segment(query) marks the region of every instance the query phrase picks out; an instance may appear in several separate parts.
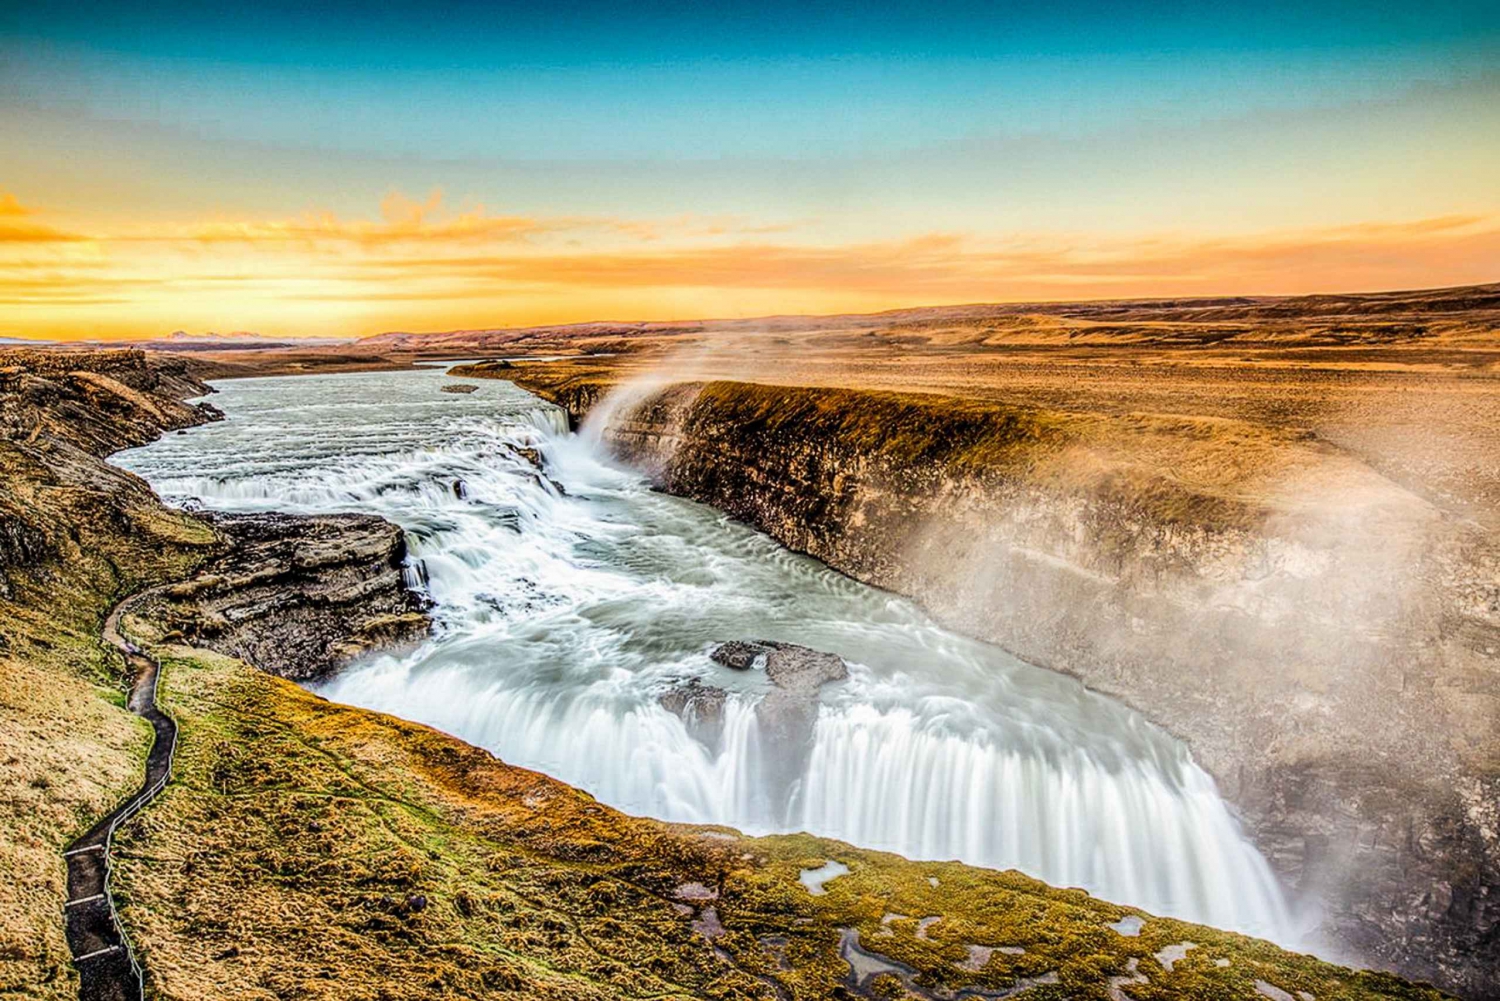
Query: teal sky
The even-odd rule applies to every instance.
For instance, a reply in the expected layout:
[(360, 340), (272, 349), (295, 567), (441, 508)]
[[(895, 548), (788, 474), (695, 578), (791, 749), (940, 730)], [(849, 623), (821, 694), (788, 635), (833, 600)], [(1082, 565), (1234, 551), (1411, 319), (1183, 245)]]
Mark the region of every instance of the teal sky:
[[(190, 3), (114, 4), (105, 9), (43, 1), (0, 9), (0, 192), (47, 226), (119, 243), (210, 220), (251, 226), (315, 214), (380, 224), (380, 202), (395, 192), (420, 204), (442, 192), (428, 216), (473, 211), (547, 221), (530, 241), (611, 253), (651, 227), (653, 245), (861, 247), (951, 234), (989, 246), (1090, 246), (1101, 241), (1281, 239), (1280, 232), (1417, 224), (1441, 218), (1487, 219), (1500, 208), (1500, 5), (1490, 2), (1379, 3), (765, 4), (255, 4), (230, 12)], [(620, 308), (711, 309), (717, 300), (671, 287)], [(722, 314), (776, 302), (771, 285), (748, 298), (725, 295)], [(1400, 268), (1385, 277), (1353, 271), (1329, 281), (1403, 281)], [(870, 303), (906, 303), (919, 292), (893, 286)], [(983, 294), (984, 299), (1032, 295), (1035, 281)], [(1065, 275), (1059, 290), (1098, 286)], [(546, 316), (537, 298), (519, 315)], [(47, 253), (25, 250), (31, 268)]]

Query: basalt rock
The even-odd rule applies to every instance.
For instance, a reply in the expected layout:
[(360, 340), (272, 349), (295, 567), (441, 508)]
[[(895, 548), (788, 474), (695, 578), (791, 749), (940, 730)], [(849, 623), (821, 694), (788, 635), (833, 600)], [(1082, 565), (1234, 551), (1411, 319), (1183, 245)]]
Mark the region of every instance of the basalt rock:
[(710, 654), (710, 659), (724, 666), (737, 670), (748, 670), (755, 666), (757, 661), (766, 656), (769, 651), (767, 644), (743, 641), (731, 641), (717, 646)]
[(440, 387), (441, 392), (449, 394), (459, 394), (464, 395), (473, 393), (479, 388), (475, 385), (471, 384), (452, 384)]
[(420, 597), (406, 586), (403, 569), (407, 548), (400, 528), (372, 515), (297, 516), (276, 514), (226, 515), (202, 515), (224, 538), (224, 550), (191, 579), (160, 591), (142, 611), (193, 644), (245, 660), (267, 672), (298, 681), (322, 679), (362, 653), (419, 640), (431, 627)]
[(704, 684), (696, 678), (689, 678), (659, 696), (659, 705), (683, 719), (691, 735), (712, 750), (718, 750), (722, 735), (727, 692), (721, 688)]
[(821, 689), (824, 684), (847, 678), (847, 666), (837, 655), (790, 644), (761, 641), (758, 645), (765, 648), (764, 671), (774, 687), (758, 703), (756, 711), (762, 735), (769, 747), (776, 749), (772, 781), (777, 788), (788, 788), (804, 774), (812, 746)]

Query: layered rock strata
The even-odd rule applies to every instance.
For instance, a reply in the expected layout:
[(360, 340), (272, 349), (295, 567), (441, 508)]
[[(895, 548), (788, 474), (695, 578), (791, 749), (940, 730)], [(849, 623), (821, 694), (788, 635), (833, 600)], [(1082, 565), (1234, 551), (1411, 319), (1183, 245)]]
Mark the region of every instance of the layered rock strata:
[(402, 530), (381, 518), (369, 515), (298, 516), (274, 514), (205, 516), (224, 540), (225, 550), (190, 579), (155, 593), (146, 612), (189, 644), (229, 655), (291, 680), (308, 681), (324, 678), (362, 653), (414, 641), (425, 635), (430, 625), (421, 596), (407, 586), (403, 572), (407, 551)]

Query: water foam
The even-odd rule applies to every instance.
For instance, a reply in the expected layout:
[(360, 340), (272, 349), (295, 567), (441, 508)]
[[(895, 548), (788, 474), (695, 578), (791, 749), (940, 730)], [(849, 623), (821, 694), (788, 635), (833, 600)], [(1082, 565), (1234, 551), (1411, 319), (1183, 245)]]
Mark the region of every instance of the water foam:
[[(428, 723), (489, 749), (507, 761), (545, 771), (623, 809), (671, 820), (730, 824), (750, 832), (803, 829), (920, 858), (950, 858), (1023, 872), (1145, 909), (1291, 942), (1296, 936), (1269, 866), (1244, 837), (1209, 779), (1180, 745), (1129, 711), (1067, 679), (938, 628), (910, 603), (855, 583), (702, 506), (651, 492), (641, 478), (603, 461), (595, 441), (567, 434), (564, 416), (507, 383), (488, 382), (468, 397), (437, 393), (444, 376), (430, 371), (224, 382), (215, 401), (231, 418), (116, 457), (167, 496), (225, 510), (366, 511), (385, 516), (408, 530), (414, 580), (436, 600), (437, 635), (409, 656), (374, 656), (323, 687), (326, 696)], [(705, 654), (718, 640), (776, 638), (838, 652), (852, 663), (850, 680), (826, 690), (805, 771), (789, 789), (773, 786), (775, 746), (763, 739), (755, 711), (764, 680), (719, 668)], [(709, 746), (657, 702), (659, 694), (690, 676), (730, 690), (720, 736)], [(528, 460), (529, 449), (545, 454), (544, 471)]]

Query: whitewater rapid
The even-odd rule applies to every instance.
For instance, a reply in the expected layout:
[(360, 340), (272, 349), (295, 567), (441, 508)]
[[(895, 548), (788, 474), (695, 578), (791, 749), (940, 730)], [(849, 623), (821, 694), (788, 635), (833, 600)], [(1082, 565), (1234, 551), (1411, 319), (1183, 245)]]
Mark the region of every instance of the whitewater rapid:
[[(850, 580), (701, 505), (653, 492), (639, 475), (607, 462), (589, 436), (568, 434), (563, 414), (506, 382), (485, 381), (469, 396), (438, 392), (451, 378), (433, 370), (238, 380), (219, 382), (213, 401), (229, 418), (114, 457), (169, 499), (226, 511), (371, 512), (403, 526), (411, 551), (410, 577), (434, 600), (435, 635), (413, 653), (367, 658), (319, 689), (327, 697), (432, 725), (490, 750), (508, 762), (544, 771), (626, 811), (674, 821), (722, 823), (753, 833), (801, 829), (905, 855), (1012, 869), (1121, 903), (1294, 944), (1294, 925), (1273, 873), (1241, 832), (1208, 776), (1178, 743), (1134, 713), (1073, 681), (942, 629), (909, 602)], [(762, 741), (755, 712), (764, 679), (715, 665), (706, 654), (719, 641), (751, 638), (784, 640), (838, 653), (852, 664), (849, 681), (826, 687), (805, 772), (791, 788), (771, 788), (773, 748)], [(656, 700), (690, 676), (731, 691), (721, 737), (709, 747)]]

